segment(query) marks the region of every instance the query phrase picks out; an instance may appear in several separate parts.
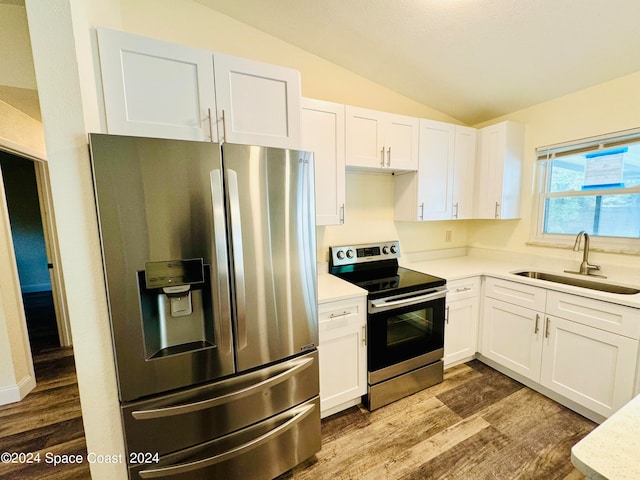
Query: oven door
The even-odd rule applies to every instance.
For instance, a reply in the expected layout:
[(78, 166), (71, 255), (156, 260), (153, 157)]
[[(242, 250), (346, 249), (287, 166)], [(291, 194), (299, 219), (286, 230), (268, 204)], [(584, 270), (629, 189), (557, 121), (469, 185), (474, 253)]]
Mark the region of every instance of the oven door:
[[(368, 311), (368, 369), (370, 373), (370, 383), (376, 383), (371, 379), (379, 377), (379, 381), (438, 360), (443, 357), (446, 288), (441, 287), (404, 295), (369, 300)], [(419, 365), (413, 366), (416, 358), (420, 358)]]

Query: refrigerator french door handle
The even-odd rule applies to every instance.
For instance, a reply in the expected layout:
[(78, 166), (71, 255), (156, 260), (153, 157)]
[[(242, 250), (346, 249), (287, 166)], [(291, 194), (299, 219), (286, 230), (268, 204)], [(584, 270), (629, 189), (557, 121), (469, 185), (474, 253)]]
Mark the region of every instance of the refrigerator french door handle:
[[(228, 286), (228, 280), (229, 276), (226, 249), (226, 227), (224, 217), (224, 201), (221, 172), (218, 168), (210, 172), (210, 177), (212, 201), (213, 208), (212, 215), (214, 228), (213, 245), (215, 252), (217, 277), (216, 282), (218, 290), (218, 320), (226, 319), (230, 322), (230, 310)], [(218, 348), (227, 353), (232, 353), (232, 344), (230, 332), (226, 328), (220, 329), (219, 322), (215, 322), (214, 328), (218, 341)]]
[(140, 471), (139, 476), (144, 479), (151, 478), (162, 478), (170, 476), (182, 474), (195, 470), (206, 468), (223, 462), (244, 454), (272, 440), (276, 437), (290, 430), (312, 413), (316, 406), (315, 404), (294, 408), (295, 415), (284, 423), (270, 431), (248, 442), (223, 453), (199, 460), (167, 467)]
[(197, 402), (190, 403), (155, 409), (134, 411), (131, 414), (134, 419), (139, 420), (145, 420), (161, 418), (191, 413), (211, 408), (232, 402), (251, 395), (259, 391), (268, 389), (285, 381), (311, 366), (315, 359), (308, 357), (303, 359), (298, 359), (291, 362), (292, 366), (287, 370), (253, 385), (249, 386), (228, 394)]
[(227, 169), (230, 214), (233, 267), (235, 280), (236, 318), (237, 340), (237, 348), (245, 348), (247, 344), (246, 317), (246, 296), (245, 283), (244, 260), (242, 238), (239, 192), (237, 172), (231, 169)]

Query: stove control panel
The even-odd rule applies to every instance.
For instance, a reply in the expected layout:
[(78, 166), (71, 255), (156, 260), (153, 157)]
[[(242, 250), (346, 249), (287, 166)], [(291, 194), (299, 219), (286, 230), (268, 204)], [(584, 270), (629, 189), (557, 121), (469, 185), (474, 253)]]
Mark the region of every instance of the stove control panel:
[(398, 240), (380, 243), (330, 247), (330, 264), (333, 266), (341, 266), (369, 262), (393, 259), (400, 257), (400, 248)]

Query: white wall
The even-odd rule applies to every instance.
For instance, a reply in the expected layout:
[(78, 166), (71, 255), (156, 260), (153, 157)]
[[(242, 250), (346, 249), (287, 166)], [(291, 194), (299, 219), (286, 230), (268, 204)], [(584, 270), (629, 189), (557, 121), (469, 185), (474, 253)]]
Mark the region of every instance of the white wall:
[[(93, 35), (89, 27), (95, 18), (115, 28), (119, 27), (119, 2), (107, 0), (27, 0), (26, 5), (43, 121), (62, 266), (64, 274), (85, 433), (88, 451), (105, 455), (124, 454), (124, 447), (104, 282), (87, 143), (87, 131), (99, 131), (98, 103), (94, 74), (96, 70), (92, 50)], [(95, 464), (90, 464), (92, 479), (97, 480), (118, 480), (126, 478), (126, 464)]]

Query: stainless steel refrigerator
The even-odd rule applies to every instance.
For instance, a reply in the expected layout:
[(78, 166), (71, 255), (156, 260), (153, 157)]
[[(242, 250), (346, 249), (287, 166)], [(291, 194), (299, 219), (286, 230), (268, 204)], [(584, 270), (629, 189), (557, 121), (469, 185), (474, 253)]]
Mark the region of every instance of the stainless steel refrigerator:
[(313, 158), (312, 153), (253, 146), (90, 134), (90, 146), (106, 283), (130, 478), (211, 479), (265, 479), (275, 477), (320, 450), (317, 311)]

